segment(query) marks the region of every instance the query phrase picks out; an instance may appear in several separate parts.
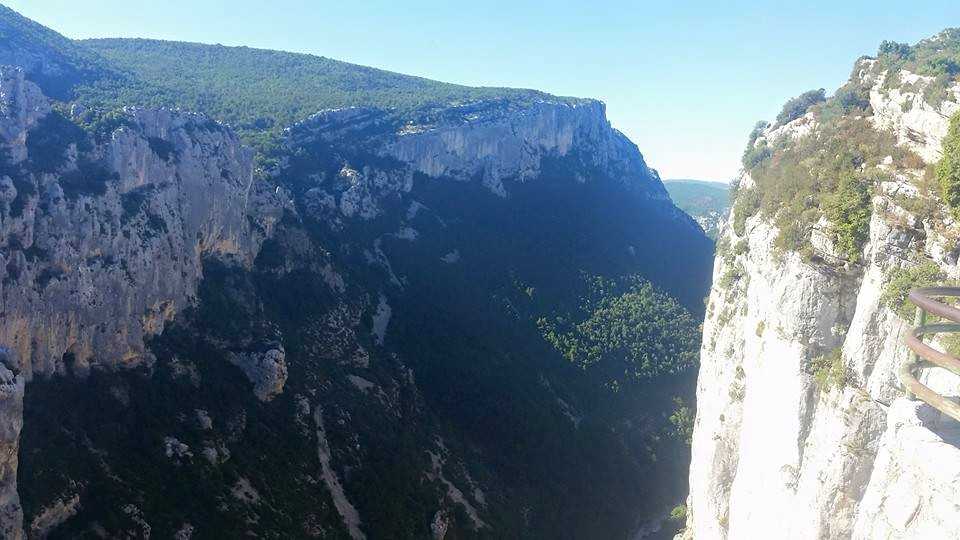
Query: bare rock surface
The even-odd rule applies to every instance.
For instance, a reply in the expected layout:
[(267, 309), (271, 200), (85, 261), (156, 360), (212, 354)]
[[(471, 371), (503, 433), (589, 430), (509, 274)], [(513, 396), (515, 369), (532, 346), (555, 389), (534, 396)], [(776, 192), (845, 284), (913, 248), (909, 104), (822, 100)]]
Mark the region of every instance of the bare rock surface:
[[(816, 260), (775, 248), (776, 228), (760, 214), (746, 220), (742, 235), (735, 232), (732, 216), (720, 234), (721, 241), (738, 247), (732, 255), (717, 257), (705, 324), (697, 391), (698, 409), (693, 438), (687, 529), (679, 538), (703, 540), (760, 538), (807, 539), (953, 538), (960, 529), (960, 458), (953, 421), (939, 418), (928, 407), (906, 397), (896, 375), (908, 352), (903, 341), (910, 325), (882, 299), (896, 269), (913, 267), (921, 260), (932, 260), (947, 280), (960, 275), (955, 256), (955, 224), (937, 228), (911, 211), (922, 170), (914, 177), (902, 176), (882, 183), (873, 198), (869, 234), (859, 263), (849, 265), (832, 244), (825, 220), (816, 225), (811, 246)], [(923, 100), (923, 87), (932, 81), (905, 72), (892, 89), (881, 85), (885, 75), (870, 75), (871, 60), (861, 60), (854, 74), (869, 83), (872, 126), (895, 133), (899, 145), (912, 149), (929, 164), (939, 159), (949, 115), (959, 109), (955, 98), (934, 106)], [(811, 114), (763, 134), (770, 141), (811, 133)], [(926, 370), (920, 377), (950, 396), (957, 393), (958, 377), (940, 370)], [(740, 186), (751, 187), (754, 181), (745, 174)]]
[[(153, 358), (144, 341), (163, 332), (166, 323), (194, 300), (205, 258), (217, 258), (235, 265), (249, 265), (278, 215), (265, 210), (274, 194), (254, 184), (252, 154), (228, 129), (199, 115), (163, 110), (126, 109), (121, 124), (98, 143), (79, 136), (60, 147), (31, 148), (31, 137), (42, 137), (52, 130), (71, 132), (71, 121), (52, 111), (47, 99), (19, 68), (0, 67), (0, 137), (6, 150), (0, 184), (0, 341), (6, 348), (0, 368), (0, 502), (0, 529), (6, 539), (22, 535), (22, 517), (16, 491), (17, 453), (22, 418), (24, 385), (34, 377), (56, 374), (86, 375), (91, 368), (152, 368)], [(272, 391), (275, 381), (264, 386), (265, 396)]]

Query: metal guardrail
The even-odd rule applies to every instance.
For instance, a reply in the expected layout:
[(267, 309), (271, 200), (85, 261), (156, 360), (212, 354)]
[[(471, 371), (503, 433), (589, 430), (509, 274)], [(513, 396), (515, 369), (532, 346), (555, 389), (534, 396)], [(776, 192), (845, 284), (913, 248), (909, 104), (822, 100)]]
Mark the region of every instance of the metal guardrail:
[[(926, 287), (911, 290), (908, 296), (909, 301), (917, 306), (915, 326), (907, 336), (906, 344), (914, 354), (900, 367), (899, 378), (909, 393), (960, 422), (960, 404), (942, 396), (917, 380), (913, 373), (914, 369), (926, 366), (937, 366), (948, 370), (960, 376), (960, 359), (935, 349), (922, 341), (924, 335), (960, 332), (960, 309), (939, 301), (938, 298), (951, 297), (960, 297), (960, 287)], [(950, 322), (927, 324), (927, 314), (935, 316)]]

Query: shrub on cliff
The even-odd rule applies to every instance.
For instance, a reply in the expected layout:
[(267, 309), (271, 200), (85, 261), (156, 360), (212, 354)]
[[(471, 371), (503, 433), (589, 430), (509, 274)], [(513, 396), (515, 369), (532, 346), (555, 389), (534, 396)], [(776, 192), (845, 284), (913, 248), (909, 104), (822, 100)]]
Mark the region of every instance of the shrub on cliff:
[(828, 101), (820, 106), (819, 113), (821, 121), (828, 121), (841, 116), (851, 114), (864, 114), (870, 109), (869, 92), (869, 88), (864, 85), (851, 81), (838, 89)]
[(764, 140), (758, 143), (758, 139), (762, 136), (765, 129), (769, 127), (769, 123), (765, 121), (760, 121), (755, 125), (750, 134), (747, 147), (742, 157), (742, 163), (745, 169), (749, 170), (762, 164), (771, 154), (771, 150)]
[(883, 85), (883, 89), (889, 89), (900, 85), (901, 80), (899, 75), (902, 70), (917, 74), (934, 77), (923, 90), (923, 99), (933, 106), (940, 106), (942, 102), (951, 98), (948, 89), (960, 76), (960, 29), (946, 29), (936, 36), (921, 41), (913, 46), (907, 44), (888, 41), (883, 42), (878, 52), (878, 61), (874, 69), (881, 71), (886, 70), (887, 74)]
[(868, 183), (848, 172), (842, 175), (835, 192), (827, 197), (824, 209), (825, 215), (831, 222), (836, 249), (850, 261), (857, 262), (860, 258), (861, 252), (864, 244), (869, 237), (869, 226), (871, 214), (871, 207), (870, 188)]
[(909, 44), (892, 41), (888, 40), (884, 40), (879, 46), (878, 57), (908, 58), (911, 53), (911, 48)]
[(737, 194), (735, 203), (733, 209), (733, 229), (738, 236), (742, 236), (745, 232), (746, 219), (754, 215), (760, 207), (761, 201), (761, 194), (758, 189), (752, 188), (743, 191)]
[(895, 312), (905, 320), (912, 321), (916, 308), (907, 299), (910, 289), (917, 287), (936, 285), (945, 277), (938, 266), (931, 261), (926, 261), (919, 265), (911, 268), (898, 269), (892, 272), (879, 301)]
[(825, 355), (815, 358), (812, 362), (813, 375), (820, 390), (828, 392), (834, 388), (841, 389), (847, 385), (850, 377), (844, 359), (841, 348), (837, 347)]
[(816, 90), (811, 90), (789, 100), (783, 107), (776, 119), (776, 125), (783, 125), (801, 117), (814, 105), (826, 101), (825, 89), (821, 88)]
[[(783, 251), (803, 251), (808, 245), (811, 231), (821, 216), (826, 216), (833, 225), (832, 232), (840, 250), (855, 262), (867, 236), (871, 207), (870, 200), (873, 184), (890, 173), (890, 166), (900, 170), (917, 169), (921, 162), (913, 152), (897, 145), (895, 136), (888, 132), (876, 130), (861, 114), (826, 114), (827, 110), (834, 110), (834, 96), (827, 104), (816, 109), (817, 122), (812, 132), (799, 138), (783, 137), (770, 143), (770, 155), (761, 162), (746, 169), (754, 182), (750, 190), (738, 194), (734, 212), (734, 230), (741, 229), (743, 220), (758, 210), (779, 229), (776, 248)], [(893, 158), (893, 165), (883, 165), (888, 155)]]
[(951, 119), (947, 136), (943, 139), (943, 156), (937, 166), (936, 171), (942, 197), (956, 217), (960, 217), (960, 113), (956, 113)]

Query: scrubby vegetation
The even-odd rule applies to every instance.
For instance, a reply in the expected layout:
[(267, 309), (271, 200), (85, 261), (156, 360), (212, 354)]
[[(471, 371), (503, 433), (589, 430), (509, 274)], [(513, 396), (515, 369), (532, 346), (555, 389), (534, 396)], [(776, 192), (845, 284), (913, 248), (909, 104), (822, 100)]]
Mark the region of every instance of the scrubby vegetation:
[(912, 321), (916, 308), (908, 300), (909, 289), (940, 284), (945, 277), (939, 267), (933, 261), (926, 261), (916, 266), (895, 270), (890, 276), (879, 301), (895, 312), (904, 320)]
[(751, 132), (746, 150), (744, 152), (742, 159), (744, 167), (749, 170), (757, 166), (770, 157), (771, 151), (765, 140), (758, 144), (758, 140), (769, 126), (769, 123), (765, 121), (760, 121), (755, 126)]
[(673, 427), (673, 435), (678, 439), (684, 441), (688, 445), (692, 444), (692, 437), (694, 429), (695, 417), (695, 411), (686, 405), (681, 398), (678, 397), (673, 400), (676, 407), (673, 413), (670, 415), (669, 420)]
[(879, 48), (877, 58), (877, 69), (887, 70), (887, 78), (884, 82), (885, 89), (896, 83), (898, 74), (903, 70), (933, 78), (932, 82), (926, 85), (924, 92), (925, 100), (937, 106), (949, 97), (947, 90), (960, 78), (960, 29), (947, 29), (936, 36), (922, 41), (913, 46), (903, 43), (884, 41)]
[(843, 357), (841, 348), (837, 347), (825, 355), (815, 358), (812, 363), (813, 375), (819, 387), (822, 391), (829, 391), (836, 388), (841, 389), (848, 384), (849, 376)]
[(877, 58), (883, 67), (891, 70), (905, 69), (918, 74), (937, 77), (942, 75), (953, 77), (960, 75), (960, 28), (947, 29), (934, 37), (921, 41), (912, 47), (908, 44), (889, 41), (882, 42), (878, 50)]
[(911, 151), (897, 146), (893, 135), (876, 130), (860, 115), (850, 115), (846, 108), (863, 106), (864, 102), (852, 98), (860, 91), (849, 86), (846, 91), (812, 107), (817, 123), (813, 132), (798, 139), (783, 137), (771, 143), (757, 134), (744, 156), (744, 166), (754, 181), (754, 186), (739, 191), (734, 204), (734, 230), (742, 235), (746, 218), (758, 212), (772, 218), (779, 230), (776, 246), (782, 251), (808, 251), (809, 239), (814, 226), (823, 215), (831, 222), (830, 233), (839, 252), (848, 260), (856, 262), (867, 236), (871, 211), (870, 199), (875, 185), (890, 176), (890, 170), (881, 165), (887, 156), (893, 157), (892, 165), (910, 169), (923, 169), (923, 162)]
[(845, 256), (848, 260), (855, 261), (859, 260), (862, 247), (869, 237), (870, 207), (870, 184), (865, 180), (857, 177), (850, 172), (846, 172), (841, 177), (835, 192), (825, 197), (825, 203), (824, 213), (828, 220), (833, 224), (836, 244), (836, 249)]
[(943, 142), (943, 156), (936, 169), (937, 180), (940, 186), (942, 197), (952, 211), (955, 217), (960, 217), (960, 113), (956, 113), (951, 119), (948, 133)]
[(811, 107), (826, 100), (825, 94), (825, 90), (821, 88), (816, 90), (811, 90), (789, 100), (783, 107), (776, 119), (776, 125), (780, 126), (788, 123), (805, 115)]
[(749, 188), (738, 192), (735, 203), (733, 207), (733, 228), (737, 235), (743, 235), (745, 232), (746, 219), (755, 214), (760, 207), (761, 201), (761, 195), (759, 189)]
[[(883, 89), (901, 84), (897, 75), (903, 70), (935, 78), (924, 86), (924, 99), (935, 105), (947, 97), (946, 88), (960, 79), (960, 30), (952, 29), (912, 46), (888, 41), (881, 44), (876, 61), (871, 64), (858, 63), (849, 82), (827, 98), (821, 90), (810, 91), (788, 101), (777, 118), (778, 127), (811, 111), (814, 119), (810, 132), (799, 137), (784, 136), (769, 140), (764, 136), (766, 124), (758, 124), (751, 134), (742, 161), (754, 184), (748, 189), (740, 189), (735, 198), (733, 217), (734, 230), (742, 235), (747, 218), (759, 212), (771, 220), (779, 229), (776, 247), (782, 252), (798, 252), (807, 257), (817, 257), (809, 243), (813, 229), (823, 216), (831, 223), (828, 232), (838, 253), (847, 261), (857, 262), (869, 230), (872, 194), (879, 182), (891, 179), (896, 172), (926, 171), (926, 164), (914, 153), (898, 145), (894, 135), (876, 130), (867, 118), (870, 114), (869, 88), (859, 80), (859, 73), (866, 66), (876, 75), (887, 72)], [(953, 208), (960, 208), (960, 120), (953, 120), (950, 134), (944, 142), (945, 156), (936, 171), (940, 195)], [(928, 208), (926, 201), (938, 195), (922, 188), (921, 201), (908, 204)]]

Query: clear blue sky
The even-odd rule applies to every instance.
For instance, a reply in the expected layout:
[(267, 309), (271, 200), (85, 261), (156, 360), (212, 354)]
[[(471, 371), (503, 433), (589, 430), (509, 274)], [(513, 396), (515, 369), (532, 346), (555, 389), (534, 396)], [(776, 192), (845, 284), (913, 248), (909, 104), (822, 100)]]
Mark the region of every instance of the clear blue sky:
[(874, 52), (882, 39), (913, 42), (960, 23), (960, 3), (956, 0), (907, 1), (855, 0), (773, 2), (747, 1), (554, 1), (309, 0), (0, 0), (10, 7), (70, 37), (144, 37), (269, 48), (310, 53), (434, 79), (472, 85), (530, 87), (561, 95), (599, 98), (607, 103), (610, 121), (630, 137), (664, 178), (728, 179), (735, 174), (748, 132), (756, 120), (772, 118), (786, 99), (810, 88), (824, 87), (831, 91), (845, 81), (856, 57)]

